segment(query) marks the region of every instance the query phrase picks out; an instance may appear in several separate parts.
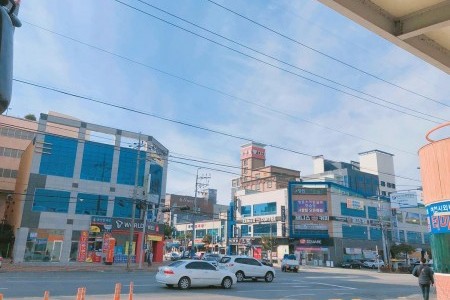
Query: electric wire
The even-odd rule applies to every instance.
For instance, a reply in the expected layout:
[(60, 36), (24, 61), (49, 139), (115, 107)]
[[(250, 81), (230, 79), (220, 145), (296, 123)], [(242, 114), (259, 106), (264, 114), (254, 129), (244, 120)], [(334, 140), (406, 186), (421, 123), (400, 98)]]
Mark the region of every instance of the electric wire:
[(242, 102), (264, 109), (270, 112), (274, 112), (278, 114), (302, 121), (306, 123), (345, 135), (351, 137), (377, 145), (389, 148), (412, 155), (417, 156), (417, 154), (400, 148), (385, 144), (365, 138), (365, 137), (346, 132), (337, 128), (324, 125), (311, 120), (306, 119), (271, 107), (263, 104), (230, 94), (230, 93), (211, 87), (192, 80), (166, 71), (135, 60), (130, 58), (99, 47), (87, 43), (57, 32), (26, 21), (22, 21), (25, 23), (47, 32), (91, 48), (137, 65), (147, 68), (165, 75), (182, 81), (211, 91), (233, 99)]
[[(119, 0), (113, 0), (121, 4), (165, 23), (206, 40), (219, 46), (227, 49), (233, 52), (237, 53), (261, 63), (271, 67), (285, 72), (308, 81), (327, 88), (347, 95), (352, 97), (356, 99), (371, 103), (378, 106), (420, 119), (436, 124), (440, 124), (441, 123), (430, 119), (418, 116), (393, 107), (382, 104), (377, 102), (354, 94), (341, 89), (335, 87), (304, 76), (292, 71), (285, 68), (280, 67), (272, 63), (263, 60), (221, 43), (199, 34), (195, 32), (156, 16), (142, 10), (131, 5), (125, 3)], [(426, 115), (425, 113), (414, 110), (385, 100), (380, 100), (402, 108), (403, 109), (412, 111), (416, 113)], [(438, 117), (431, 116), (431, 117), (445, 121), (449, 121)]]
[(291, 37), (252, 19), (227, 7), (212, 0), (205, 0), (219, 7), (252, 23), (269, 31), (290, 41), (294, 43), (310, 50), (330, 59), (350, 68), (368, 76), (410, 93), (425, 99), (444, 106), (450, 107), (450, 105), (419, 93), (406, 88), (395, 83), (389, 81), (383, 78), (368, 72), (353, 65), (324, 52), (316, 49), (314, 47), (307, 45), (303, 43), (298, 40)]

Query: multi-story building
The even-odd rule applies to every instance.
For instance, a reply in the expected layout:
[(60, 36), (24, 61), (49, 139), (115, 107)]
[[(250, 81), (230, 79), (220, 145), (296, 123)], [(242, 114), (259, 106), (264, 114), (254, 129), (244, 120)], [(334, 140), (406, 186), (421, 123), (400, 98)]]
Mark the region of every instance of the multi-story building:
[(155, 211), (165, 193), (168, 150), (151, 136), (126, 131), (89, 123), (60, 115), (41, 114), (33, 141), (22, 154), (12, 203), (5, 213), (7, 222), (17, 228), (13, 255), (15, 262), (30, 261), (88, 261), (101, 262), (106, 255), (113, 254), (115, 262), (138, 261), (142, 258), (143, 245), (153, 249), (155, 261), (162, 260), (163, 250), (163, 225), (144, 219), (146, 208), (151, 212)]
[[(18, 118), (8, 116), (0, 115), (0, 197), (0, 217), (3, 221), (5, 218), (5, 212), (7, 205), (12, 204), (12, 197), (14, 192), (20, 161), (22, 154), (28, 146), (35, 136), (38, 125), (36, 121), (34, 121)], [(5, 252), (3, 255), (7, 255)]]
[(285, 253), (296, 253), (304, 264), (314, 264), (318, 265), (335, 264), (347, 259), (366, 258), (373, 258), (378, 248), (383, 255), (389, 253), (381, 249), (386, 249), (395, 242), (407, 243), (415, 247), (424, 249), (429, 247), (429, 237), (426, 220), (426, 212), (424, 206), (419, 206), (392, 210), (388, 197), (367, 197), (341, 185), (331, 182), (291, 182), (288, 188), (270, 192), (249, 194), (239, 196), (236, 212), (235, 225), (237, 233), (231, 240), (230, 244), (232, 253), (246, 253), (259, 258), (264, 248), (264, 237), (269, 237), (276, 240), (272, 250), (273, 259), (281, 259)]
[(302, 181), (316, 181), (321, 180), (330, 182), (334, 182), (338, 184), (349, 188), (365, 196), (372, 196), (379, 195), (388, 197), (396, 189), (395, 180), (395, 173), (393, 159), (393, 155), (379, 150), (367, 151), (359, 154), (360, 162), (351, 161), (350, 163), (333, 161), (325, 159), (322, 155), (313, 157), (313, 174), (302, 177)]
[(274, 166), (265, 166), (265, 145), (254, 142), (241, 146), (241, 177), (232, 180), (232, 198), (235, 192), (241, 190), (251, 190), (260, 192), (271, 191), (288, 187), (288, 182), (292, 181), (299, 180), (300, 176), (300, 171)]

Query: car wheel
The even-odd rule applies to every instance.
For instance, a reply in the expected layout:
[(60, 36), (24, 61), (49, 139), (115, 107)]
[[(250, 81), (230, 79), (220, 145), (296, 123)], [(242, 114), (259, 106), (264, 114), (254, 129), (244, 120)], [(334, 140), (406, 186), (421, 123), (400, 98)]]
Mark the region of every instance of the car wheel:
[(238, 271), (236, 274), (237, 280), (238, 282), (242, 282), (244, 279), (244, 273), (242, 271)]
[(187, 277), (183, 277), (179, 280), (178, 285), (178, 287), (183, 290), (187, 289), (189, 288), (191, 283), (189, 278)]
[(222, 280), (222, 284), (221, 284), (224, 289), (229, 289), (231, 288), (233, 283), (232, 284), (232, 279), (230, 277), (226, 277)]
[(165, 285), (169, 288), (173, 288), (173, 284), (167, 284)]
[(252, 278), (252, 282), (253, 281), (255, 282), (259, 280), (256, 278)]
[(272, 272), (267, 272), (265, 276), (265, 281), (267, 282), (271, 282), (273, 281), (273, 277), (274, 277)]

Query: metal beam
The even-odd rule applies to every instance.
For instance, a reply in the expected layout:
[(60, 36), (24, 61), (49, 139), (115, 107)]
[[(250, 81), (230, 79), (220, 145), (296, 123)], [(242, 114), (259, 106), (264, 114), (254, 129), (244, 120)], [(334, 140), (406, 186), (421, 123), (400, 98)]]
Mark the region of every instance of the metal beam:
[(434, 6), (414, 13), (410, 15), (404, 17), (400, 19), (396, 26), (397, 31), (395, 34), (397, 37), (403, 40), (426, 33), (431, 31), (438, 30), (445, 27), (450, 26), (450, 1), (447, 1), (440, 4)]

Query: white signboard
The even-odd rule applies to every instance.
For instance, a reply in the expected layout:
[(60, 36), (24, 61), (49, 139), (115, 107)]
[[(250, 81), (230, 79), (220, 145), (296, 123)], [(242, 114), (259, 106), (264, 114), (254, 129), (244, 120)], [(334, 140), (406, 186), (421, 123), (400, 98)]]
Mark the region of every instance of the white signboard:
[(420, 193), (417, 191), (411, 191), (407, 192), (403, 192), (393, 193), (390, 196), (391, 204), (391, 208), (400, 208), (417, 207), (418, 203), (420, 199)]
[(352, 209), (360, 210), (364, 210), (364, 202), (356, 199), (348, 198), (347, 199), (347, 208)]

